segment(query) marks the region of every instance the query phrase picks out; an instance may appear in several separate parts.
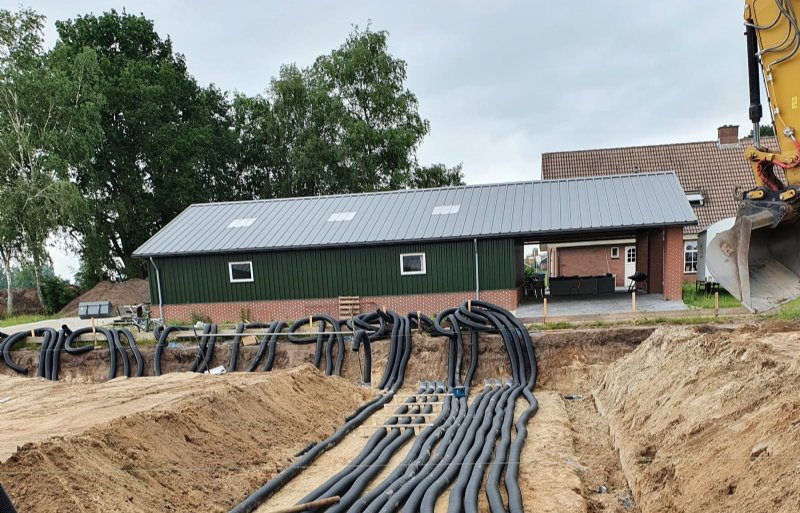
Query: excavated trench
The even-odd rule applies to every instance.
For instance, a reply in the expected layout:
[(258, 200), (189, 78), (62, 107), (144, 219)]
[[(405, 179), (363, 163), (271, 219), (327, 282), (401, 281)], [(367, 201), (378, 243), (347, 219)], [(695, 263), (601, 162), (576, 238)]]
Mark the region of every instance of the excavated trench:
[[(648, 327), (532, 333), (539, 371), (535, 394), (540, 408), (530, 422), (520, 459), (519, 486), (525, 506), (543, 512), (800, 511), (800, 443), (800, 326), (774, 323), (760, 328)], [(59, 382), (0, 376), (0, 408), (0, 479), (21, 511), (197, 511), (229, 511), (254, 490), (302, 457), (303, 451), (332, 434), (359, 405), (375, 395), (360, 384), (364, 354), (345, 351), (340, 377), (326, 377), (310, 366), (315, 347), (279, 343), (272, 372), (238, 373), (215, 376), (171, 372), (188, 369), (195, 357), (196, 347), (167, 347), (161, 360), (166, 376), (107, 380), (108, 350), (63, 357)], [(297, 503), (341, 469), (346, 469), (386, 418), (418, 389), (418, 382), (448, 379), (448, 338), (415, 333), (403, 385), (391, 402), (307, 465), (256, 510), (264, 513)], [(510, 375), (509, 358), (498, 336), (482, 334), (470, 402), (479, 395), (484, 380)], [(362, 493), (366, 494), (391, 474), (413, 447), (415, 433), (379, 466)], [(389, 359), (388, 342), (372, 343), (372, 384), (377, 384)], [(36, 351), (14, 351), (14, 360), (35, 375)], [(229, 344), (218, 343), (210, 368), (229, 362)], [(241, 371), (257, 349), (252, 346), (242, 346), (238, 366)], [(447, 511), (450, 486), (438, 497), (434, 511)], [(153, 347), (143, 347), (146, 374), (152, 374)], [(477, 511), (490, 511), (482, 490)], [(526, 406), (521, 397), (515, 410), (515, 421)], [(462, 366), (471, 364), (467, 349)]]

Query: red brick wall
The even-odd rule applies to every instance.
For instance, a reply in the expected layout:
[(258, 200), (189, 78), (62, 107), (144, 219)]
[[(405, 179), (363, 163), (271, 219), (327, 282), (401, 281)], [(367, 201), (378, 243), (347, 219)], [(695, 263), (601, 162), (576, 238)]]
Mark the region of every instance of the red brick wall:
[[(214, 322), (239, 321), (243, 315), (250, 321), (294, 320), (321, 312), (338, 318), (339, 313), (338, 298), (321, 298), (308, 300), (287, 300), (244, 302), (183, 304), (171, 305), (164, 305), (164, 318), (171, 322), (178, 321), (183, 322), (191, 319), (192, 314), (199, 314), (210, 317)], [(456, 307), (465, 301), (474, 298), (474, 292), (461, 292), (438, 294), (383, 296), (360, 297), (360, 306), (362, 312), (385, 308), (403, 314), (416, 311), (431, 315), (448, 308)], [(520, 289), (480, 291), (480, 299), (510, 310), (517, 308)], [(153, 311), (159, 311), (156, 306)]]
[(665, 233), (663, 229), (649, 230), (647, 238), (649, 259), (648, 261), (648, 276), (649, 292), (656, 294), (663, 294), (664, 288), (663, 260), (664, 256), (663, 250)]
[[(611, 273), (616, 276), (616, 286), (625, 286), (624, 254), (626, 244), (614, 245), (569, 247), (557, 248), (558, 255), (556, 263), (557, 271), (557, 276), (593, 276)], [(619, 247), (619, 258), (611, 259), (611, 247)]]
[(669, 227), (665, 229), (664, 252), (664, 296), (666, 300), (682, 300), (682, 285), (684, 277), (683, 238), (683, 231), (681, 227)]

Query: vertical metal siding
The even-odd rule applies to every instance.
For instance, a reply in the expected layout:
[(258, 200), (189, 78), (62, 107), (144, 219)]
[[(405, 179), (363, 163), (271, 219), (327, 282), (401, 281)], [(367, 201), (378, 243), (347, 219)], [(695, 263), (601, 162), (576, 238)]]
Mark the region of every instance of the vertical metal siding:
[[(163, 300), (166, 304), (287, 299), (309, 299), (321, 297), (420, 294), (474, 290), (474, 249), (472, 241), (376, 246), (372, 247), (220, 254), (156, 258), (161, 274)], [(510, 289), (516, 286), (521, 269), (515, 239), (479, 240), (480, 286), (482, 290)], [(400, 253), (426, 253), (426, 275), (400, 275)], [(250, 283), (229, 283), (228, 261), (252, 261), (254, 281)], [(151, 297), (157, 297), (154, 269), (150, 274)]]

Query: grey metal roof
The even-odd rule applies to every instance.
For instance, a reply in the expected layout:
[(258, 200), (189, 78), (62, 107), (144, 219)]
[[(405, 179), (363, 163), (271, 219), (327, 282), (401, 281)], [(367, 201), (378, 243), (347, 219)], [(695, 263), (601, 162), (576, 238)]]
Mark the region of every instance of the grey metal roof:
[(133, 253), (139, 257), (204, 253), (379, 244), (449, 239), (463, 239), (513, 236), (538, 237), (551, 234), (603, 232), (643, 227), (694, 224), (696, 219), (675, 174), (661, 172), (558, 180), (536, 181), (356, 194), (191, 205)]

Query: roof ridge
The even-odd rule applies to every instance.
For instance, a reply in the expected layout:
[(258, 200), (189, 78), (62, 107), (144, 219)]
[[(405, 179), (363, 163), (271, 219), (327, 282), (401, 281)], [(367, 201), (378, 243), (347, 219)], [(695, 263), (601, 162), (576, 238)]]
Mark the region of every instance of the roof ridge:
[[(591, 180), (629, 177), (632, 173), (619, 173), (582, 177), (560, 178), (529, 180), (523, 180), (507, 182), (496, 182), (477, 184), (467, 184), (455, 186), (447, 186), (428, 188), (413, 188), (382, 191), (373, 191), (357, 193), (345, 193), (325, 195), (299, 196), (276, 198), (268, 198), (244, 200), (235, 200), (220, 202), (193, 203), (186, 208), (223, 205), (257, 203), (274, 203), (303, 200), (309, 201), (327, 198), (363, 197), (391, 194), (407, 194), (424, 192), (428, 191), (461, 190), (489, 187), (501, 187), (542, 183), (582, 180)], [(636, 174), (640, 175), (677, 174), (671, 170), (662, 170), (660, 171), (647, 171)]]
[[(542, 159), (546, 155), (556, 155), (582, 153), (595, 152), (604, 152), (616, 150), (629, 150), (647, 148), (660, 148), (674, 146), (681, 146), (700, 145), (711, 144), (716, 146), (719, 140), (706, 140), (704, 141), (693, 141), (677, 143), (646, 144), (642, 145), (622, 146), (599, 148), (594, 148), (575, 150), (565, 150), (542, 153)], [(753, 137), (744, 137), (737, 140), (740, 145), (746, 141), (751, 141)], [(777, 136), (761, 136), (762, 140), (772, 138), (777, 140)], [(736, 147), (734, 144), (730, 144), (730, 148)]]

